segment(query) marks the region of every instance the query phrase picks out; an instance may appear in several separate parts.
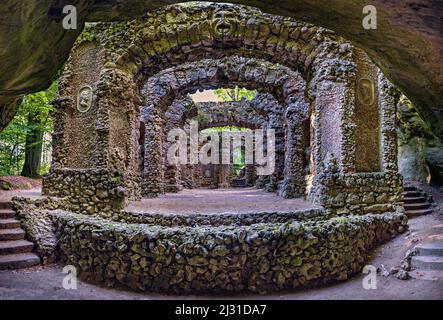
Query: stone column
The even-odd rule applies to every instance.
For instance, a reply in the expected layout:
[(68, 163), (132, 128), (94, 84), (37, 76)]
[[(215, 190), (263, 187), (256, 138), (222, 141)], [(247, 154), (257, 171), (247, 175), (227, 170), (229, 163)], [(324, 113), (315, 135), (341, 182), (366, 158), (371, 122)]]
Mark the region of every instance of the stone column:
[(146, 131), (145, 134), (145, 144), (144, 169), (142, 183), (142, 192), (143, 196), (154, 197), (164, 192), (163, 181), (164, 172), (162, 162), (163, 154), (162, 145), (163, 137), (162, 122), (157, 110), (152, 107), (148, 107), (143, 110), (143, 118), (145, 122)]
[(270, 112), (269, 117), (267, 128), (275, 130), (275, 169), (273, 174), (269, 176), (269, 181), (265, 187), (267, 191), (273, 191), (277, 190), (279, 182), (280, 184), (284, 178), (285, 147), (285, 133), (283, 115), (278, 112), (278, 110), (274, 110), (273, 112)]
[(256, 169), (254, 165), (255, 164), (247, 164), (245, 167), (245, 180), (246, 186), (250, 187), (255, 185), (257, 177), (256, 174)]
[[(182, 190), (181, 179), (180, 166), (178, 165), (169, 163), (167, 156), (167, 151), (171, 146), (173, 142), (165, 141), (163, 150), (164, 158), (163, 156), (164, 165), (162, 166), (164, 169), (164, 192), (176, 193)], [(165, 136), (166, 138), (167, 133), (166, 131)]]
[(285, 117), (286, 119), (286, 150), (285, 155), (284, 178), (283, 182), (280, 184), (279, 195), (286, 198), (292, 198), (304, 195), (306, 187), (305, 176), (305, 169), (306, 163), (305, 148), (307, 140), (307, 134), (305, 124), (307, 119), (308, 105), (303, 102), (298, 102), (288, 106)]
[(379, 92), (378, 102), (381, 115), (381, 157), (382, 171), (392, 173), (398, 174), (398, 163), (397, 159), (398, 153), (398, 143), (396, 127), (396, 118), (398, 95), (394, 89), (394, 87), (383, 75), (379, 70), (378, 78)]

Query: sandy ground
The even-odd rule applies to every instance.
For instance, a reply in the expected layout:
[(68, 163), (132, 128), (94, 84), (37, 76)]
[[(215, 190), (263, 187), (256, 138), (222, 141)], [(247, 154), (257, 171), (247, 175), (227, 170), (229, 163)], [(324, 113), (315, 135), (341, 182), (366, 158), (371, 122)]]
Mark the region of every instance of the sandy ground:
[(263, 190), (252, 188), (229, 188), (225, 189), (186, 189), (178, 193), (170, 193), (154, 198), (131, 202), (125, 210), (132, 211), (167, 214), (193, 214), (199, 213), (212, 214), (229, 213), (284, 212), (288, 212), (312, 208), (317, 208), (313, 204), (302, 199), (284, 199), (278, 196), (274, 193), (267, 192)]
[(11, 191), (0, 190), (0, 201), (10, 201), (12, 197), (17, 196), (33, 198), (37, 198), (42, 197), (41, 193), (41, 189), (42, 188), (38, 187), (37, 188), (18, 190), (9, 190)]

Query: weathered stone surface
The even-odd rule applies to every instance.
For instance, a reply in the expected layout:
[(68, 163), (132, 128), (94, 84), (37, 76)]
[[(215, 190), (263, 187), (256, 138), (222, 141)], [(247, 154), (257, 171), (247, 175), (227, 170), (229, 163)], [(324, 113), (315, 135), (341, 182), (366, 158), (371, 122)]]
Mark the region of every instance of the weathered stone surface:
[(399, 172), (401, 173), (405, 180), (422, 182), (425, 183), (430, 183), (430, 173), (428, 165), (426, 163), (426, 143), (424, 139), (419, 137), (416, 137), (410, 140), (409, 140), (408, 144), (399, 146)]
[(0, 95), (0, 130), (1, 132), (5, 126), (12, 120), (16, 113), (19, 107), (22, 100), (21, 97), (9, 96), (4, 96)]
[(405, 180), (429, 183), (440, 188), (443, 184), (443, 141), (436, 135), (435, 135), (430, 127), (419, 115), (417, 111), (412, 104), (406, 97), (402, 97), (400, 101), (398, 110), (399, 153), (399, 172), (404, 176)]
[(56, 231), (47, 210), (57, 208), (58, 205), (62, 205), (59, 201), (55, 201), (51, 198), (41, 199), (42, 200), (28, 201), (27, 199), (15, 197), (13, 201), (15, 209), (28, 238), (33, 242), (35, 251), (39, 256), (43, 258), (43, 263), (54, 261), (56, 257), (55, 253), (55, 249), (58, 240), (56, 235)]
[[(58, 234), (69, 234), (69, 237), (61, 237), (57, 251), (65, 262), (81, 267), (81, 276), (92, 279), (100, 279), (111, 285), (119, 283), (134, 288), (150, 291), (198, 292), (205, 291), (240, 291), (267, 292), (297, 287), (323, 284), (336, 280), (343, 280), (360, 270), (373, 247), (390, 239), (403, 230), (407, 220), (403, 214), (387, 213), (320, 220), (316, 222), (294, 222), (289, 218), (286, 222), (278, 223), (265, 222), (242, 226), (222, 225), (218, 226), (176, 227), (171, 228), (140, 224), (127, 224), (54, 210), (50, 215)], [(122, 247), (131, 249), (115, 250)]]
[(124, 188), (122, 187), (123, 181), (122, 177), (116, 172), (106, 170), (94, 169), (83, 170), (79, 169), (51, 169), (49, 173), (45, 175), (43, 184), (42, 193), (48, 196), (64, 198), (70, 205), (63, 205), (64, 208), (85, 214), (97, 214), (98, 212), (119, 211), (124, 207), (125, 199)]

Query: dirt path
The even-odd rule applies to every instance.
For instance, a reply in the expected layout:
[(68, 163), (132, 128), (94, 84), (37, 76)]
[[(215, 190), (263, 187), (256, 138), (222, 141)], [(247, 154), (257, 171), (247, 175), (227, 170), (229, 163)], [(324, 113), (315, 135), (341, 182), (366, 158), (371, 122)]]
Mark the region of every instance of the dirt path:
[(143, 212), (167, 214), (182, 214), (203, 213), (208, 214), (233, 213), (282, 212), (288, 212), (312, 208), (317, 208), (313, 204), (300, 198), (296, 199), (285, 199), (267, 191), (253, 188), (228, 188), (226, 189), (186, 189), (178, 193), (170, 193), (154, 198), (131, 202), (125, 210)]

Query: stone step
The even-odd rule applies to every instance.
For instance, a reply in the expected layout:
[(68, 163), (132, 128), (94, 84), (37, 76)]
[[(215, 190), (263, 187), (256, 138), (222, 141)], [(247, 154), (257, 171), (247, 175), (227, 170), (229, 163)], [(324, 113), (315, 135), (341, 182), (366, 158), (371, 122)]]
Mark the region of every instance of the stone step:
[(404, 203), (407, 204), (422, 203), (426, 202), (427, 199), (424, 197), (404, 197)]
[(3, 209), (12, 209), (12, 203), (9, 201), (0, 201), (0, 210)]
[(0, 229), (11, 229), (20, 228), (20, 221), (12, 218), (7, 218), (9, 219), (0, 219)]
[(11, 218), (15, 216), (15, 211), (14, 211), (11, 209), (0, 209), (0, 219), (2, 219)]
[(30, 267), (36, 265), (40, 263), (40, 259), (36, 254), (32, 253), (21, 253), (17, 254), (12, 254), (0, 256), (0, 270), (12, 269), (25, 268)]
[(31, 252), (33, 248), (33, 243), (25, 240), (13, 240), (11, 241), (0, 241), (0, 255), (14, 254), (21, 253)]
[(418, 255), (420, 256), (413, 256), (411, 260), (411, 264), (415, 269), (430, 270), (443, 270), (443, 257), (429, 256), (422, 256)]
[(235, 187), (246, 187), (246, 180), (244, 179), (233, 179), (232, 182), (232, 186)]
[(415, 247), (418, 251), (419, 255), (426, 256), (436, 256), (443, 257), (443, 241), (437, 241), (433, 242), (419, 244)]
[(405, 191), (407, 192), (403, 192), (403, 196), (406, 198), (407, 197), (418, 197), (422, 196), (422, 192), (418, 191)]
[(22, 229), (0, 229), (0, 241), (9, 240), (19, 240), (24, 239), (25, 233)]
[(233, 187), (244, 187), (247, 185), (244, 183), (233, 183), (233, 185), (232, 183)]
[(412, 278), (420, 280), (442, 281), (443, 281), (443, 271), (433, 270), (425, 270), (415, 269), (417, 270), (410, 271), (409, 274)]
[(424, 195), (429, 203), (433, 203), (434, 202), (432, 194), (424, 194)]
[(405, 211), (405, 214), (410, 218), (416, 217), (429, 214), (432, 213), (432, 209), (425, 209), (423, 210), (413, 210)]
[(432, 205), (428, 203), (415, 203), (413, 204), (404, 204), (404, 208), (406, 211), (417, 210), (422, 210), (427, 209)]
[(404, 186), (404, 191), (415, 191), (418, 189), (414, 186), (410, 185), (408, 186)]

